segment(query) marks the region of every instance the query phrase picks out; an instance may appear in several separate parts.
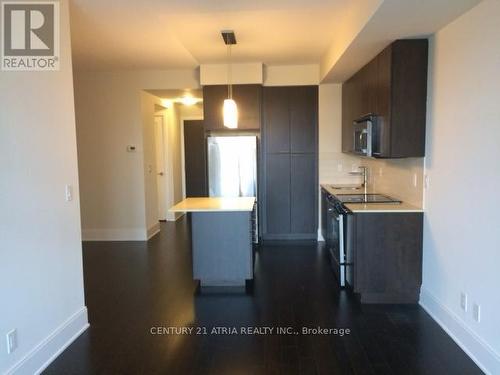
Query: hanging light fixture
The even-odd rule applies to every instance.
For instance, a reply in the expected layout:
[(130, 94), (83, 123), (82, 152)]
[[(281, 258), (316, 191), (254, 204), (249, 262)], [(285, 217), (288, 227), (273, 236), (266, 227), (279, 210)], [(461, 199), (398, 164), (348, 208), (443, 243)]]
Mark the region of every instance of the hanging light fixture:
[(231, 46), (236, 44), (236, 40), (234, 32), (230, 30), (222, 31), (221, 33), (225, 43), (227, 45), (228, 65), (227, 79), (228, 85), (228, 97), (224, 100), (223, 109), (223, 123), (225, 127), (229, 128), (234, 129), (238, 127), (238, 112), (236, 103), (232, 97), (232, 78), (231, 55)]

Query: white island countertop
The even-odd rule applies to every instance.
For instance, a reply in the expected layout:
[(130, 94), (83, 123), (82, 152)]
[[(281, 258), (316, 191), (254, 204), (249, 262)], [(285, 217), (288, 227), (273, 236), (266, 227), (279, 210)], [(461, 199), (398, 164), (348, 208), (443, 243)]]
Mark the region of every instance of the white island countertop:
[(255, 197), (237, 197), (233, 198), (219, 197), (194, 197), (190, 198), (186, 198), (169, 209), (170, 212), (223, 212), (246, 211), (252, 211), (254, 207)]

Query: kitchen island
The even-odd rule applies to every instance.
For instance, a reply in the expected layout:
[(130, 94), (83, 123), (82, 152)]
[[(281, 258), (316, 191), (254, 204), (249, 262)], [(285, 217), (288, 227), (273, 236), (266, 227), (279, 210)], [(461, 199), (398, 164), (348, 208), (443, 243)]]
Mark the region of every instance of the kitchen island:
[(244, 287), (247, 280), (253, 279), (252, 221), (255, 202), (255, 197), (224, 198), (208, 197), (201, 197), (197, 198), (187, 198), (171, 208), (169, 212), (191, 212), (191, 225), (193, 264), (193, 278), (200, 281), (200, 287), (220, 287), (231, 286)]

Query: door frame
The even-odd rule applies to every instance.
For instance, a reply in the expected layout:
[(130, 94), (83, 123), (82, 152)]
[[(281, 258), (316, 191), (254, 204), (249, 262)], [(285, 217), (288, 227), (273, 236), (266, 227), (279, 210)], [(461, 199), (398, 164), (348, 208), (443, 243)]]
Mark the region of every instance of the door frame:
[[(155, 113), (153, 117), (154, 119), (155, 127), (154, 131), (155, 137), (155, 157), (157, 157), (158, 150), (156, 149), (158, 140), (156, 139), (158, 135), (156, 127), (156, 120), (158, 117), (161, 121), (161, 141), (163, 152), (162, 158), (163, 162), (163, 179), (164, 189), (165, 211), (163, 214), (164, 218), (162, 219), (159, 214), (160, 210), (160, 203), (158, 200), (159, 193), (158, 195), (159, 188), (158, 185), (158, 177), (156, 177), (157, 185), (157, 199), (158, 221), (168, 220), (168, 212), (169, 200), (172, 201), (171, 192), (168, 182), (168, 174), (166, 171), (171, 169), (168, 167), (167, 140), (168, 132), (165, 115)], [(159, 173), (158, 172), (158, 165), (156, 165), (156, 169), (155, 174)]]

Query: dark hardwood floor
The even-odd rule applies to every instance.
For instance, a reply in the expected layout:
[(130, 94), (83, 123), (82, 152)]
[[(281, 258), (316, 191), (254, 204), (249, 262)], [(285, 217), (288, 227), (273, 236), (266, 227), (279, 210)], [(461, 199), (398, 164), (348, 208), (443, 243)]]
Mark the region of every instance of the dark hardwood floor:
[[(481, 374), (480, 370), (429, 316), (419, 306), (361, 306), (347, 293), (338, 289), (322, 248), (315, 245), (304, 245), (263, 247), (256, 255), (255, 283), (251, 294), (196, 294), (196, 284), (192, 281), (189, 230), (188, 221), (184, 218), (175, 223), (162, 223), (161, 233), (147, 243), (117, 242), (84, 243), (85, 293), (91, 327), (83, 334), (46, 369), (46, 374), (330, 374)], [(209, 334), (213, 327), (248, 327), (292, 327), (299, 332), (303, 327), (348, 328), (352, 332), (342, 337), (333, 335), (223, 335)], [(151, 335), (151, 327), (207, 327), (208, 335)]]

